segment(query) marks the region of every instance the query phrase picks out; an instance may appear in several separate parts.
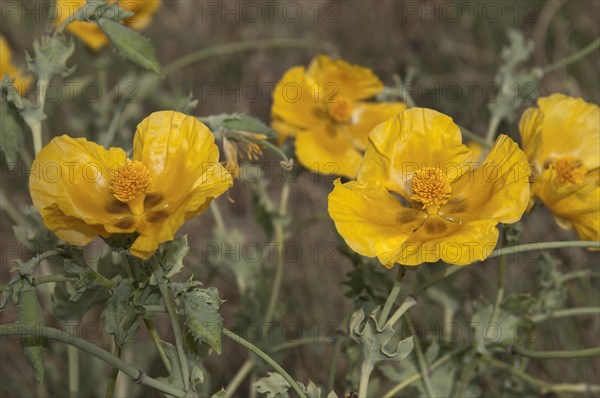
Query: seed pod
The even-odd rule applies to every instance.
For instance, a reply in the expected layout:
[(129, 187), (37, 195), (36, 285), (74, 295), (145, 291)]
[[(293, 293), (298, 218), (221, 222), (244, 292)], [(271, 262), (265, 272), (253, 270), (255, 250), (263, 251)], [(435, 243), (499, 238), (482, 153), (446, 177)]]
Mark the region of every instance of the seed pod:
[[(22, 328), (39, 332), (44, 325), (45, 327), (45, 321), (36, 291), (26, 279), (23, 279), (23, 287), (20, 291), (17, 306), (17, 321)], [(25, 355), (32, 365), (35, 379), (39, 383), (43, 383), (45, 371), (43, 360), (43, 356), (46, 350), (47, 343), (47, 339), (38, 334), (19, 338), (20, 345)]]

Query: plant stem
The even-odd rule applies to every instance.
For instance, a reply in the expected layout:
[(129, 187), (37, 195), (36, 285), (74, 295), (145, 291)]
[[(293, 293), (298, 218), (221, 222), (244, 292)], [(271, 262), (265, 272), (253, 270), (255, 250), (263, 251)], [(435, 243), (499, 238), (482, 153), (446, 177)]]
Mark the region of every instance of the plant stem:
[[(119, 373), (119, 369), (113, 366), (110, 377), (108, 381), (106, 392), (105, 394), (105, 398), (113, 398), (117, 379)], [(118, 358), (120, 358), (120, 354), (121, 350), (115, 343), (113, 338), (113, 354)]]
[(516, 368), (501, 361), (495, 359), (487, 355), (482, 355), (481, 359), (491, 365), (508, 371), (515, 376), (539, 388), (542, 394), (545, 394), (551, 392), (580, 393), (584, 394), (585, 393), (591, 394), (600, 392), (600, 385), (582, 384), (551, 384), (535, 378)]
[(358, 396), (360, 398), (368, 398), (367, 393), (368, 395), (368, 386), (370, 377), (373, 367), (370, 363), (362, 362), (364, 363), (361, 365), (360, 378)]
[(225, 390), (225, 397), (231, 397), (235, 392), (244, 380), (252, 371), (255, 365), (253, 360), (247, 360), (237, 372), (231, 380), (227, 386)]
[(598, 272), (593, 272), (589, 270), (583, 270), (579, 271), (575, 271), (570, 273), (565, 274), (559, 278), (558, 277), (558, 282), (560, 283), (564, 283), (571, 280), (581, 278), (600, 278), (600, 273)]
[[(487, 259), (504, 255), (530, 251), (565, 248), (573, 248), (577, 247), (586, 248), (600, 248), (600, 242), (594, 241), (555, 241), (551, 242), (545, 242), (529, 243), (498, 249), (493, 251)], [(416, 297), (421, 294), (430, 287), (439, 281), (467, 267), (468, 266), (450, 266), (435, 274), (428, 280), (416, 288), (412, 295)]]
[[(41, 326), (33, 328), (14, 323), (15, 324), (8, 324), (0, 325), (0, 336), (16, 335), (17, 336), (40, 336), (59, 341), (78, 348), (87, 353), (117, 368), (129, 377), (135, 380), (139, 378), (141, 371), (123, 361), (112, 354), (83, 339), (74, 336), (64, 331), (46, 326)], [(140, 383), (179, 398), (185, 397), (185, 392), (177, 389), (165, 383), (161, 382), (146, 375), (141, 379)]]
[(467, 137), (471, 140), (487, 148), (491, 148), (491, 144), (487, 142), (484, 138), (478, 135), (473, 132), (462, 126), (459, 126), (460, 129), (462, 134)]
[(307, 398), (305, 394), (292, 377), (276, 362), (267, 354), (265, 352), (231, 331), (223, 327), (223, 332), (224, 336), (241, 345), (245, 347), (251, 351), (266, 362), (282, 376), (292, 387), (301, 398)]
[(485, 141), (486, 141), (488, 147), (494, 146), (493, 145), (494, 139), (499, 125), (501, 121), (501, 118), (495, 115), (492, 115), (492, 116), (489, 123)]
[(306, 337), (308, 338), (303, 338), (293, 341), (281, 343), (274, 346), (269, 349), (270, 352), (274, 353), (294, 348), (300, 346), (314, 344), (326, 344), (332, 342), (325, 341), (321, 341), (317, 340), (313, 337)]
[(152, 320), (143, 318), (144, 323), (156, 347), (160, 357), (165, 367), (170, 374), (172, 371), (172, 366), (171, 362), (166, 353), (164, 346), (156, 328)]
[(229, 54), (244, 51), (261, 49), (284, 48), (324, 48), (328, 46), (323, 43), (318, 43), (310, 40), (289, 38), (273, 38), (269, 39), (242, 41), (217, 45), (200, 49), (185, 55), (166, 65), (163, 69), (163, 74), (166, 76), (175, 72), (180, 69), (200, 61), (217, 56)]
[(600, 47), (600, 38), (598, 38), (592, 42), (585, 47), (574, 53), (543, 68), (543, 73), (546, 74), (560, 68), (564, 67), (581, 59), (593, 52)]
[[(396, 397), (399, 392), (410, 385), (422, 379), (422, 373), (416, 373), (408, 377), (391, 389), (384, 394), (383, 398), (391, 398)], [(440, 358), (430, 366), (430, 371), (432, 372), (448, 362), (456, 356), (466, 351), (471, 347), (466, 346), (454, 350), (446, 354)]]
[(334, 387), (339, 355), (340, 355), (344, 339), (338, 338), (335, 344), (330, 364), (329, 371), (327, 389), (327, 391), (332, 391)]
[(77, 348), (69, 344), (67, 348), (68, 366), (68, 378), (69, 394), (70, 398), (79, 398), (79, 354)]
[(537, 359), (573, 359), (600, 355), (600, 347), (577, 350), (544, 351), (536, 351), (524, 349), (513, 346), (508, 346), (510, 352), (526, 358)]
[(221, 213), (217, 203), (213, 200), (210, 204), (209, 207), (215, 221), (216, 227), (217, 230), (224, 233), (226, 230), (225, 224)]
[(151, 261), (153, 269), (157, 282), (160, 291), (171, 322), (172, 328), (174, 334), (178, 359), (181, 367), (184, 387), (185, 392), (189, 390), (189, 372), (187, 360), (183, 346), (182, 333), (177, 315), (175, 302), (171, 293), (165, 281), (165, 274), (157, 259), (153, 258)]
[(390, 312), (401, 291), (401, 283), (405, 276), (406, 272), (406, 268), (403, 266), (399, 266), (395, 281), (394, 280), (393, 286), (388, 296), (378, 320), (379, 325), (384, 325), (388, 318)]
[(46, 283), (63, 282), (75, 282), (79, 280), (79, 278), (77, 277), (71, 277), (61, 274), (56, 274), (54, 275), (46, 275), (36, 276), (35, 278), (35, 282), (34, 286), (38, 286)]
[(413, 325), (412, 321), (408, 315), (409, 314), (404, 314), (405, 320), (408, 331), (413, 337), (414, 347), (417, 359), (423, 382), (426, 392), (429, 397), (433, 397), (437, 396), (433, 388), (429, 375), (431, 371), (427, 363), (427, 361), (423, 353), (421, 345)]
[[(40, 151), (43, 146), (42, 133), (42, 120), (29, 118), (25, 118), (26, 122), (31, 129), (35, 155), (37, 155)], [(45, 104), (46, 92), (49, 82), (46, 78), (40, 77), (37, 82), (38, 94), (38, 102), (36, 106), (41, 109), (42, 113), (44, 109)]]
[(408, 296), (392, 316), (387, 322), (387, 324), (394, 326), (406, 312), (407, 311), (415, 305), (416, 305), (416, 301), (413, 296)]
[(504, 295), (504, 289), (506, 274), (506, 260), (505, 256), (500, 256), (498, 270), (498, 274), (497, 289), (495, 301), (493, 311), (489, 323), (491, 324), (496, 322), (499, 313), (500, 305), (503, 299)]
[(529, 318), (534, 322), (537, 323), (551, 319), (563, 318), (565, 317), (585, 315), (600, 315), (600, 308), (596, 307), (580, 307), (578, 308), (573, 308), (555, 311), (548, 313), (534, 315)]

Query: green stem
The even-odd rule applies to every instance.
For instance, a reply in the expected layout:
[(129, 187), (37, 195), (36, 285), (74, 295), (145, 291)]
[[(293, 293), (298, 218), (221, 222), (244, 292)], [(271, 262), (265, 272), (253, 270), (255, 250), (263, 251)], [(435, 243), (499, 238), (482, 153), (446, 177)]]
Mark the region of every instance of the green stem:
[(308, 338), (303, 338), (293, 341), (281, 343), (274, 346), (269, 349), (270, 352), (274, 353), (294, 348), (305, 345), (318, 344), (325, 344), (330, 342), (317, 340), (313, 337), (306, 337)]
[(589, 270), (584, 270), (580, 271), (576, 271), (569, 273), (565, 274), (559, 278), (558, 279), (558, 283), (561, 284), (565, 283), (565, 282), (580, 278), (600, 278), (600, 273), (598, 272), (593, 272)]
[(255, 365), (254, 360), (247, 360), (237, 372), (231, 380), (227, 386), (224, 393), (225, 397), (231, 397), (239, 387), (244, 380), (252, 371)]
[(61, 282), (75, 282), (79, 280), (79, 278), (77, 277), (70, 277), (62, 274), (58, 274), (56, 275), (46, 275), (36, 276), (34, 286), (38, 286), (46, 283)]
[(414, 347), (420, 371), (425, 389), (429, 397), (433, 397), (437, 396), (432, 385), (429, 375), (430, 375), (431, 370), (428, 365), (425, 357), (423, 353), (421, 345), (413, 325), (412, 321), (408, 315), (409, 314), (404, 314), (405, 320), (408, 331), (413, 337)]
[[(119, 373), (119, 369), (113, 366), (110, 377), (108, 381), (106, 392), (105, 394), (105, 398), (113, 398), (117, 379)], [(113, 339), (113, 354), (118, 358), (120, 358), (121, 349), (115, 344)]]
[[(495, 250), (488, 257), (488, 259), (504, 255), (530, 251), (566, 248), (573, 248), (577, 247), (584, 248), (600, 248), (600, 242), (594, 241), (554, 241), (552, 242), (546, 242), (528, 243)], [(416, 288), (412, 295), (416, 297), (421, 294), (430, 287), (439, 281), (465, 268), (467, 266), (450, 266), (435, 274), (425, 282)]]
[(539, 323), (551, 319), (563, 318), (567, 317), (585, 315), (600, 315), (600, 308), (596, 307), (581, 307), (579, 308), (573, 308), (555, 311), (548, 313), (534, 315), (529, 318), (534, 322)]
[(284, 162), (288, 162), (290, 160), (286, 153), (282, 151), (279, 147), (270, 142), (266, 140), (262, 140), (261, 142), (260, 140), (260, 144), (270, 149), (281, 157)]
[(501, 361), (495, 359), (487, 355), (482, 355), (481, 359), (491, 365), (508, 371), (515, 376), (518, 377), (536, 387), (539, 388), (541, 393), (544, 394), (552, 392), (577, 393), (585, 394), (600, 393), (600, 385), (582, 384), (551, 384), (535, 378), (516, 368)]
[(28, 227), (29, 224), (26, 219), (22, 214), (12, 203), (4, 194), (4, 190), (0, 190), (0, 207), (10, 218), (15, 225), (21, 226)]
[(416, 301), (414, 297), (410, 296), (408, 296), (396, 311), (389, 319), (386, 324), (389, 324), (393, 327), (407, 311), (415, 305), (416, 305)]
[(163, 69), (163, 73), (165, 76), (173, 73), (180, 69), (200, 61), (217, 56), (229, 54), (244, 51), (261, 49), (284, 48), (324, 48), (328, 45), (321, 43), (317, 43), (311, 40), (288, 38), (273, 38), (269, 39), (244, 41), (222, 44), (200, 49), (185, 55), (166, 65)]
[(504, 295), (504, 289), (506, 274), (506, 260), (505, 256), (501, 256), (499, 260), (498, 273), (497, 289), (495, 301), (493, 311), (489, 323), (491, 324), (496, 322), (499, 313), (500, 305), (503, 299)]
[[(130, 365), (106, 351), (83, 339), (76, 337), (71, 334), (61, 330), (44, 326), (33, 328), (17, 324), (5, 324), (0, 326), (0, 336), (16, 335), (17, 336), (40, 336), (59, 341), (75, 347), (117, 368), (129, 377), (135, 380), (139, 378), (141, 371)], [(185, 392), (145, 375), (141, 380), (141, 384), (148, 386), (179, 398), (185, 397)]]
[(600, 47), (600, 38), (598, 38), (585, 47), (571, 55), (564, 58), (544, 67), (542, 70), (544, 74), (546, 74), (555, 70), (566, 66), (570, 64), (578, 61), (596, 50)]
[(172, 365), (170, 360), (165, 350), (164, 346), (156, 328), (152, 320), (143, 318), (144, 323), (156, 347), (160, 357), (163, 363), (169, 374), (172, 372)]
[(342, 346), (345, 340), (340, 338), (339, 337), (335, 344), (330, 364), (329, 371), (327, 389), (327, 391), (332, 391), (334, 387), (338, 363), (338, 359), (341, 352)]
[(69, 394), (70, 398), (79, 398), (79, 353), (75, 346), (70, 345), (67, 347), (68, 367), (68, 378)]
[[(284, 263), (284, 233), (282, 223), (277, 222), (274, 226), (275, 237), (277, 244), (277, 259), (274, 278), (270, 297), (262, 329), (263, 333), (267, 330), (268, 326), (272, 319), (278, 299), (282, 282)], [(287, 206), (290, 188), (289, 183), (285, 181), (282, 187), (279, 211), (279, 216), (284, 217), (287, 212)]]
[(151, 262), (158, 286), (164, 301), (165, 306), (170, 319), (175, 339), (177, 355), (181, 367), (184, 387), (185, 392), (189, 390), (189, 372), (187, 360), (183, 346), (182, 333), (177, 316), (176, 307), (173, 297), (165, 281), (165, 273), (155, 257)]
[(388, 318), (390, 312), (401, 291), (401, 283), (405, 276), (406, 272), (406, 268), (400, 265), (394, 282), (393, 286), (388, 296), (378, 320), (379, 325), (384, 325)]
[(465, 367), (463, 367), (460, 377), (459, 383), (453, 395), (453, 398), (461, 398), (463, 395), (468, 385), (471, 380), (473, 375), (480, 360), (478, 356), (474, 355), (471, 359), (471, 362)]
[[(422, 378), (422, 373), (415, 373), (408, 377), (391, 389), (384, 394), (383, 398), (392, 398), (398, 396), (398, 393), (410, 385), (421, 380)], [(470, 347), (466, 346), (454, 350), (448, 353), (441, 357), (429, 367), (432, 373), (435, 370), (448, 362), (456, 356), (468, 350)]]
[(478, 135), (473, 132), (462, 126), (459, 126), (460, 129), (463, 136), (465, 136), (471, 140), (487, 148), (491, 148), (491, 144), (486, 141), (486, 139)]
[(363, 362), (360, 373), (360, 378), (358, 396), (360, 398), (368, 398), (368, 386), (371, 373), (373, 369), (373, 365), (369, 363)]
[[(41, 120), (28, 117), (24, 119), (28, 125), (31, 129), (35, 156), (39, 153), (43, 146), (42, 131), (42, 120)], [(45, 105), (46, 92), (49, 82), (46, 78), (39, 77), (37, 85), (38, 91), (38, 102), (36, 106), (43, 113)]]
[(267, 354), (265, 352), (231, 331), (223, 327), (223, 332), (224, 336), (241, 345), (245, 347), (262, 359), (277, 371), (292, 387), (301, 398), (307, 398), (303, 391), (292, 377), (276, 362)]
[(224, 233), (226, 230), (225, 224), (221, 213), (217, 203), (213, 200), (210, 204), (209, 207), (213, 216), (216, 225), (216, 229), (221, 232)]
[(596, 347), (592, 348), (577, 350), (544, 351), (536, 351), (519, 348), (520, 347), (509, 346), (510, 352), (518, 355), (524, 357), (534, 359), (572, 359), (585, 357), (596, 356), (600, 355), (600, 347)]
[(493, 146), (494, 139), (499, 125), (501, 121), (501, 118), (493, 114), (491, 119), (489, 123), (485, 141), (486, 141), (487, 145), (485, 145), (489, 147)]

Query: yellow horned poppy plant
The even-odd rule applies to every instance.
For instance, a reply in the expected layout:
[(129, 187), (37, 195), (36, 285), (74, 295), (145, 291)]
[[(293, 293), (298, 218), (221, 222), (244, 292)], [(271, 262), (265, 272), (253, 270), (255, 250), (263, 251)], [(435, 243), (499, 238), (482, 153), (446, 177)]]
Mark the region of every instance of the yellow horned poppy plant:
[[(143, 29), (150, 24), (153, 15), (161, 4), (161, 0), (119, 0), (119, 7), (134, 14), (123, 21), (124, 24), (134, 29), (139, 30)], [(69, 31), (80, 39), (93, 50), (99, 50), (109, 43), (108, 39), (97, 25), (93, 22), (75, 21), (70, 23), (67, 27)], [(66, 20), (81, 7), (86, 7), (86, 0), (57, 0), (57, 13), (56, 24), (58, 25)], [(115, 0), (109, 0), (110, 4)]]
[(19, 68), (12, 63), (12, 51), (4, 36), (0, 35), (0, 79), (3, 79), (7, 75), (14, 80), (13, 85), (19, 94), (23, 96), (32, 80), (32, 76), (24, 76)]
[(363, 152), (367, 146), (368, 134), (373, 127), (405, 109), (405, 104), (397, 102), (383, 103), (370, 103), (363, 100), (377, 96), (383, 89), (383, 85), (370, 69), (350, 64), (342, 60), (334, 60), (322, 54), (314, 58), (307, 69), (300, 65), (287, 71), (275, 88), (272, 112), (274, 129), (284, 136), (289, 135), (296, 136), (296, 155), (301, 164), (313, 171), (323, 173), (333, 173), (353, 178), (357, 174)]
[(582, 240), (600, 240), (600, 107), (586, 102), (582, 99), (569, 97), (561, 94), (554, 94), (550, 96), (538, 99), (538, 107), (526, 110), (522, 116), (519, 126), (523, 142), (523, 148), (527, 156), (534, 166), (535, 174), (532, 179), (532, 193), (539, 198), (552, 212), (558, 224), (563, 228), (574, 229)]
[(173, 239), (176, 231), (184, 222), (206, 210), (211, 201), (226, 191), (232, 184), (232, 178), (219, 162), (219, 150), (209, 129), (195, 118), (174, 111), (163, 111), (151, 114), (138, 125), (134, 139), (132, 160), (128, 159), (125, 151), (119, 148), (108, 149), (82, 138), (74, 138), (64, 135), (53, 139), (37, 156), (32, 167), (29, 183), (33, 204), (41, 214), (46, 226), (66, 242), (76, 245), (84, 245), (97, 236), (107, 237), (113, 234), (134, 233), (138, 235), (130, 249), (131, 253), (140, 258), (147, 258), (155, 252), (160, 243)]
[(496, 245), (498, 237), (497, 223), (513, 223), (519, 220), (526, 209), (529, 198), (529, 165), (524, 154), (510, 138), (501, 134), (486, 158), (478, 164), (473, 160), (471, 152), (462, 142), (460, 130), (450, 117), (429, 109), (412, 108), (377, 126), (369, 135), (369, 143), (357, 179), (343, 184), (338, 179), (329, 198), (329, 212), (339, 232), (351, 248), (360, 254), (371, 257), (377, 256), (383, 265), (390, 268), (396, 263), (411, 265), (441, 260), (462, 266), (486, 258)]

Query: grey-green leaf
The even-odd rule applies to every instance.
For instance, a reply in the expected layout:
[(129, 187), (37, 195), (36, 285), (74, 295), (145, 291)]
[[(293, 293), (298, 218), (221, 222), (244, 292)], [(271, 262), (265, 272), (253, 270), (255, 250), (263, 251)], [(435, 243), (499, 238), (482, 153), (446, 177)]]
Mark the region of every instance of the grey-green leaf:
[(48, 82), (51, 77), (56, 74), (66, 77), (74, 71), (75, 67), (67, 67), (67, 61), (73, 53), (75, 48), (74, 41), (66, 38), (63, 34), (44, 35), (40, 40), (35, 40), (33, 44), (34, 52), (33, 59), (28, 53), (26, 56), (27, 63), (30, 70), (37, 75), (40, 80)]
[[(17, 322), (24, 326), (22, 327), (36, 329), (45, 326), (45, 321), (36, 291), (25, 278), (23, 280), (23, 287), (20, 289), (17, 307)], [(26, 336), (19, 339), (22, 350), (32, 365), (35, 379), (38, 383), (42, 383), (44, 379), (45, 371), (43, 360), (43, 356), (46, 350), (47, 343), (47, 339), (40, 336)]]
[(12, 169), (17, 159), (17, 155), (23, 144), (23, 132), (22, 121), (15, 110), (7, 102), (3, 101), (0, 104), (0, 148), (5, 155), (9, 169)]
[(121, 24), (105, 18), (100, 18), (97, 23), (101, 29), (109, 39), (113, 45), (124, 58), (137, 65), (160, 74), (160, 65), (157, 59), (152, 45), (148, 38), (133, 30)]
[(254, 385), (259, 393), (265, 394), (267, 398), (285, 398), (289, 397), (288, 391), (292, 386), (278, 373), (273, 372), (269, 372), (267, 377), (263, 377), (255, 382)]
[(217, 354), (221, 354), (221, 338), (223, 321), (218, 311), (221, 301), (218, 296), (218, 292), (216, 288), (211, 288), (207, 289), (195, 289), (189, 292), (184, 295), (185, 311), (186, 318), (185, 323), (189, 331), (195, 340), (203, 342), (209, 345)]
[(136, 306), (132, 303), (133, 288), (128, 281), (121, 280), (114, 289), (113, 295), (107, 303), (101, 317), (106, 331), (115, 336), (115, 343), (120, 347), (126, 342), (130, 341), (135, 334), (139, 326), (137, 321), (139, 316), (144, 313), (143, 309)]

